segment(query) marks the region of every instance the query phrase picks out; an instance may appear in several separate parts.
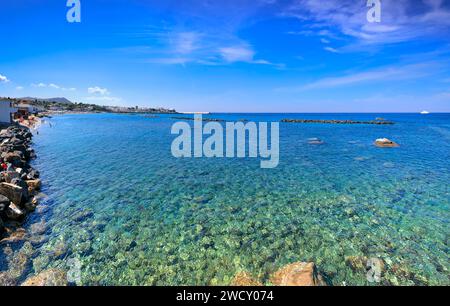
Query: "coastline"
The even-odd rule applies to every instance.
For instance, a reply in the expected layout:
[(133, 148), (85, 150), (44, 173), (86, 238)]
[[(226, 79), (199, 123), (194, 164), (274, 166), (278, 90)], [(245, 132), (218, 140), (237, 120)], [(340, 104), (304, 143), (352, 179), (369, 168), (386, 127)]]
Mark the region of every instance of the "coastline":
[[(41, 182), (39, 172), (31, 166), (31, 161), (37, 157), (32, 146), (32, 130), (36, 130), (42, 122), (39, 118), (31, 120), (26, 120), (20, 123), (14, 123), (8, 127), (0, 130), (0, 145), (2, 169), (0, 180), (0, 252), (6, 255), (11, 245), (17, 242), (28, 241), (23, 245), (31, 246), (29, 240), (33, 239), (32, 235), (25, 230), (22, 226), (27, 220), (29, 215), (35, 211), (39, 204)], [(20, 264), (15, 265), (8, 262), (8, 271), (0, 271), (0, 285), (17, 285), (24, 272), (25, 266)]]

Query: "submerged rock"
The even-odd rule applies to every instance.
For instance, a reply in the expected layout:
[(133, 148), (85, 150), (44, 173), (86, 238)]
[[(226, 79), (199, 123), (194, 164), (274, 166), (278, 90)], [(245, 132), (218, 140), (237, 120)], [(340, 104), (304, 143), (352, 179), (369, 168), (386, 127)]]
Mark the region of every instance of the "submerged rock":
[(378, 147), (387, 148), (399, 147), (400, 146), (396, 143), (386, 138), (380, 138), (375, 141), (375, 145)]
[(256, 279), (251, 276), (248, 272), (242, 271), (244, 272), (241, 272), (237, 273), (231, 283), (231, 286), (262, 286), (262, 283), (261, 283)]
[(42, 272), (35, 276), (28, 278), (25, 282), (20, 285), (22, 286), (67, 286), (68, 284), (67, 278), (67, 274), (65, 271), (58, 269), (51, 269)]
[(310, 262), (309, 263), (303, 262), (299, 262), (291, 264), (285, 266), (270, 276), (270, 280), (273, 285), (280, 286), (327, 286), (326, 282), (323, 279), (322, 275), (318, 272), (316, 267), (314, 263)]

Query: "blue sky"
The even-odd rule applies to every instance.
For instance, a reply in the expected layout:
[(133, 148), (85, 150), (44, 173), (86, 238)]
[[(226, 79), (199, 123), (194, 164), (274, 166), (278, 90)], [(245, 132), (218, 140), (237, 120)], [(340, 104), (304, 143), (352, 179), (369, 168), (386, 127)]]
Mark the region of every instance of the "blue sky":
[(128, 0), (81, 0), (81, 23), (68, 23), (66, 19), (66, 0), (0, 0), (0, 96), (66, 97), (72, 100), (106, 105), (159, 106), (172, 107), (182, 111), (247, 112), (416, 112), (426, 109), (435, 112), (450, 112), (450, 1), (430, 0), (382, 0), (381, 23), (368, 23), (366, 0), (321, 1), (317, 0), (238, 0), (234, 1), (208, 0), (160, 1)]

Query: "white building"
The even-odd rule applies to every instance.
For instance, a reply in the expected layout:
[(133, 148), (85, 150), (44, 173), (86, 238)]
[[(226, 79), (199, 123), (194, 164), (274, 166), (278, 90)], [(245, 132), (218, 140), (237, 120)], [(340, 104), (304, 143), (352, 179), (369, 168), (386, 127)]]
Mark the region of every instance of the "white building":
[(23, 112), (29, 114), (37, 114), (40, 112), (44, 111), (44, 109), (40, 107), (32, 105), (26, 104), (19, 104), (15, 107), (20, 111), (18, 112)]
[(0, 123), (5, 124), (9, 124), (13, 122), (13, 118), (14, 114), (17, 110), (17, 108), (13, 107), (13, 103), (11, 100), (5, 99), (1, 100), (0, 98)]

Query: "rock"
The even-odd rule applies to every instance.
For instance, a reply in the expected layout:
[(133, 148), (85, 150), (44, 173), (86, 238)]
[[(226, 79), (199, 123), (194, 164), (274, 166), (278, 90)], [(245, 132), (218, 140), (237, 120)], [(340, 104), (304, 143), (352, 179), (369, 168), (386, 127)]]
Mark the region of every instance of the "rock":
[(345, 258), (345, 263), (354, 271), (365, 271), (368, 259), (367, 257), (363, 256), (349, 256)]
[(35, 191), (39, 191), (41, 187), (41, 183), (40, 179), (36, 179), (34, 180), (27, 180), (26, 183), (28, 187), (28, 191), (31, 193)]
[(47, 230), (47, 226), (45, 222), (44, 221), (40, 221), (42, 222), (36, 223), (31, 225), (30, 230), (31, 228), (31, 234), (34, 235), (40, 235), (44, 234)]
[(28, 173), (27, 178), (28, 180), (32, 180), (37, 179), (41, 176), (40, 175), (39, 171), (33, 169)]
[(18, 172), (14, 171), (5, 171), (4, 173), (3, 171), (3, 176), (5, 180), (7, 183), (11, 183), (12, 180), (16, 178), (19, 178), (20, 176), (20, 174)]
[(18, 186), (22, 188), (22, 200), (23, 202), (28, 200), (29, 196), (28, 187), (27, 183), (23, 180), (19, 178), (18, 178), (11, 180), (11, 184)]
[(16, 286), (17, 283), (15, 279), (10, 276), (8, 272), (0, 272), (0, 286), (4, 287), (5, 286)]
[(3, 234), (6, 230), (4, 226), (4, 224), (2, 219), (0, 216), (0, 238), (1, 238)]
[(291, 264), (285, 266), (270, 276), (270, 280), (273, 285), (280, 286), (325, 286), (327, 285), (318, 271), (314, 263), (310, 262), (309, 263), (303, 262), (299, 262)]
[(387, 148), (399, 147), (400, 146), (396, 143), (386, 138), (380, 138), (375, 141), (375, 145), (378, 147)]
[(26, 194), (27, 195), (28, 194), (28, 190), (25, 191), (21, 186), (18, 186), (11, 183), (1, 183), (0, 186), (0, 194), (5, 196), (12, 202), (18, 205), (20, 205), (22, 202)]
[(11, 203), (5, 211), (6, 217), (14, 221), (21, 221), (25, 216), (25, 212), (23, 211), (13, 203)]
[(0, 213), (2, 213), (10, 204), (10, 200), (5, 196), (0, 194)]
[(244, 271), (242, 272), (237, 273), (231, 283), (231, 286), (262, 286), (262, 285), (259, 281), (255, 279), (247, 272)]
[(17, 167), (21, 167), (23, 164), (22, 157), (19, 151), (14, 151), (16, 152), (5, 153), (7, 154), (3, 153), (2, 155), (5, 161), (12, 164)]
[(20, 228), (10, 233), (8, 237), (3, 238), (0, 242), (1, 243), (12, 243), (21, 242), (24, 240), (25, 240), (27, 233), (24, 228)]
[(65, 271), (57, 269), (51, 269), (42, 272), (35, 276), (29, 278), (20, 286), (67, 286), (68, 284), (67, 278), (67, 274)]
[(320, 145), (324, 144), (324, 142), (318, 138), (310, 138), (309, 140), (308, 138), (308, 143), (314, 145)]

